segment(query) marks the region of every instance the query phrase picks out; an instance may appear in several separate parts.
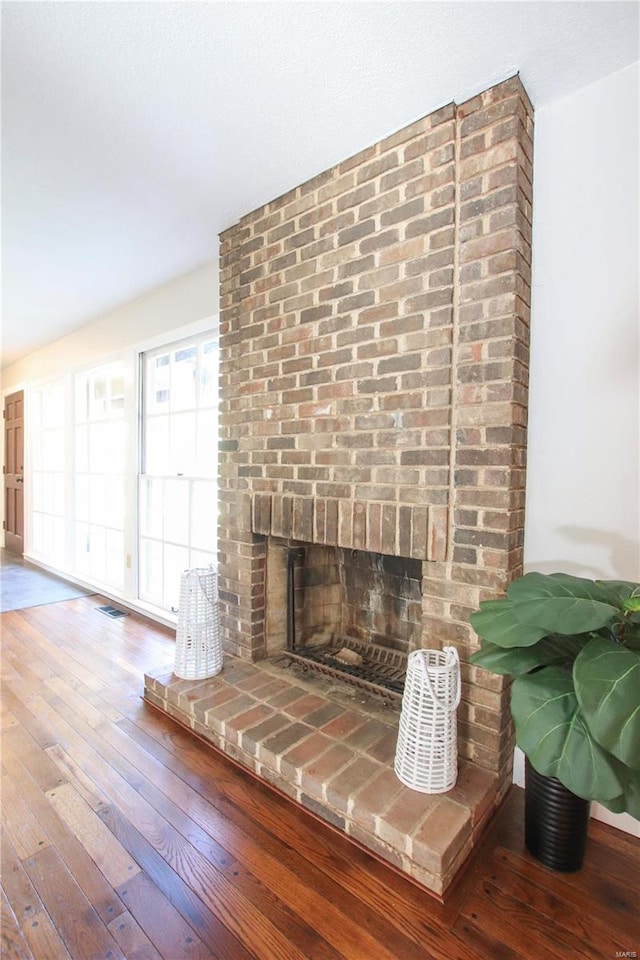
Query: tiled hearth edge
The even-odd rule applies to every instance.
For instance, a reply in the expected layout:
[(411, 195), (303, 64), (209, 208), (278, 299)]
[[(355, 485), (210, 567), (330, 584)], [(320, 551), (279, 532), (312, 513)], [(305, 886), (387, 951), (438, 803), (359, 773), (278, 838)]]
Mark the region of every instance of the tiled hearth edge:
[(181, 680), (167, 668), (145, 676), (145, 701), (175, 719), (236, 762), (441, 898), (477, 843), (499, 799), (497, 777), (470, 762), (461, 760), (457, 785), (444, 795), (424, 795), (401, 785), (393, 770), (399, 713), (372, 702), (360, 703), (350, 694), (336, 697), (335, 684), (326, 684), (332, 695), (324, 694), (322, 681), (309, 684), (298, 676), (290, 676), (268, 662), (252, 663), (226, 656), (222, 674), (206, 680)]

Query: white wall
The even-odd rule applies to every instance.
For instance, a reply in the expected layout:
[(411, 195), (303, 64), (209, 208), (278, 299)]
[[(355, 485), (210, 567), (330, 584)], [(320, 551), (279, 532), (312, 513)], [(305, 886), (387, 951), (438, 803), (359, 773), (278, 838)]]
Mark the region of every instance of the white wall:
[(38, 381), (58, 376), (76, 368), (86, 367), (130, 346), (149, 342), (163, 334), (171, 333), (183, 327), (185, 337), (193, 332), (190, 328), (200, 326), (202, 321), (217, 317), (219, 309), (219, 272), (216, 260), (88, 324), (77, 331), (45, 347), (2, 371), (2, 394)]
[[(535, 112), (533, 287), (526, 528), (524, 553), (525, 569), (546, 572), (560, 570), (580, 576), (640, 580), (640, 423), (638, 243), (640, 218), (638, 184), (639, 64), (634, 65)], [(615, 817), (596, 805), (593, 814), (640, 836), (640, 823), (627, 816)], [(517, 751), (515, 781), (522, 783), (522, 757)]]
[(639, 249), (638, 150), (639, 64), (630, 67), (536, 112), (535, 123), (533, 256), (533, 302), (531, 332), (531, 369), (525, 565), (542, 572), (561, 570), (583, 576), (640, 579), (640, 499), (639, 450), (640, 426), (638, 265)]

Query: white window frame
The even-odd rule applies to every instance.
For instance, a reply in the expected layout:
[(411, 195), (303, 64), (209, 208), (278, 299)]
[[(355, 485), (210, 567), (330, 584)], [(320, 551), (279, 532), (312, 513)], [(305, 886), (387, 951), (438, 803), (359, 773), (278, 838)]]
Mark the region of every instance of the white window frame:
[[(195, 331), (189, 336), (170, 341), (165, 340), (151, 348), (141, 351), (139, 366), (140, 426), (138, 487), (138, 521), (137, 562), (138, 602), (159, 609), (166, 616), (176, 616), (179, 587), (179, 573), (184, 569), (217, 561), (217, 531), (214, 524), (210, 548), (206, 550), (194, 544), (193, 521), (194, 498), (197, 484), (210, 485), (213, 510), (217, 499), (217, 426), (218, 392), (216, 379), (214, 404), (200, 405), (201, 380), (199, 375), (201, 358), (201, 346), (215, 340), (217, 354), (218, 330), (216, 325), (208, 329)], [(174, 356), (181, 348), (197, 345), (196, 389), (195, 404), (185, 409), (194, 415), (197, 424), (199, 411), (214, 412), (215, 433), (206, 435), (206, 441), (213, 446), (213, 466), (210, 472), (181, 470), (175, 462), (162, 472), (146, 472), (148, 457), (145, 447), (147, 416), (153, 418), (156, 414), (148, 412), (146, 404), (147, 386), (144, 370), (146, 363), (165, 354), (171, 354), (170, 369), (174, 370)], [(186, 536), (179, 538), (166, 534), (166, 519), (163, 508), (162, 533), (152, 534), (145, 530), (144, 502), (145, 491), (154, 488), (159, 492), (164, 506), (166, 494), (172, 488), (176, 493), (182, 487), (186, 487), (188, 526)], [(154, 592), (146, 588), (143, 568), (145, 543), (152, 549), (154, 544), (162, 554), (162, 588)], [(184, 564), (171, 566), (167, 561), (167, 555), (183, 550)], [(171, 410), (169, 398), (169, 407), (158, 415), (169, 418), (177, 412)], [(198, 435), (196, 425), (196, 447), (202, 440)]]

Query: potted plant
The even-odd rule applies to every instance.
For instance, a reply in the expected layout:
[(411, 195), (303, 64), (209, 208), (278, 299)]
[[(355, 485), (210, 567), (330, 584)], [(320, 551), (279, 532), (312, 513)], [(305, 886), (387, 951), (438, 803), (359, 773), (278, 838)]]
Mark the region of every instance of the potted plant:
[[(528, 573), (510, 584), (505, 598), (484, 601), (469, 620), (483, 643), (470, 662), (492, 672), (515, 677), (511, 690), (511, 710), (518, 744), (526, 757), (525, 834), (528, 849), (547, 865), (559, 869), (578, 869), (582, 861), (590, 801), (597, 801), (613, 812), (626, 812), (640, 819), (640, 584), (623, 581), (589, 580), (561, 573)], [(570, 836), (577, 821), (581, 820), (578, 838)]]

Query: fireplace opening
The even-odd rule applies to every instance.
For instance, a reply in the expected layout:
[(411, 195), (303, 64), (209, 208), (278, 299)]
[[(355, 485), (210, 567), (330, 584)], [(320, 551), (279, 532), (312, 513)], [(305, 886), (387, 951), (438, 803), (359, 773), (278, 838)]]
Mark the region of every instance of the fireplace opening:
[(267, 571), (267, 646), (269, 654), (284, 654), (296, 663), (349, 682), (375, 693), (395, 699), (402, 697), (408, 652), (420, 646), (422, 611), (422, 562), (415, 559), (357, 550), (269, 538)]

